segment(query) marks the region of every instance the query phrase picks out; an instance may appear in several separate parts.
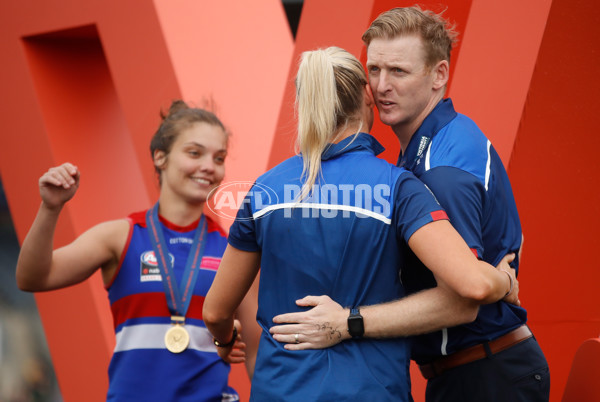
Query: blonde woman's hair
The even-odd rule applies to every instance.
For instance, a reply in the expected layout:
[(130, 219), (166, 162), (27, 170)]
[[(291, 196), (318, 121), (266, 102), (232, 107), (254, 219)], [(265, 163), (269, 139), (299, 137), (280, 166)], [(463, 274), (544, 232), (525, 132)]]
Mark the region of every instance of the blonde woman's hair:
[(304, 199), (311, 193), (321, 168), (321, 155), (339, 132), (350, 123), (360, 121), (360, 128), (363, 124), (359, 114), (363, 100), (363, 89), (367, 82), (366, 74), (360, 62), (350, 53), (338, 47), (331, 47), (302, 53), (296, 80), (296, 107), (298, 119), (298, 146), (303, 158), (303, 169), (302, 176), (305, 180), (299, 199)]

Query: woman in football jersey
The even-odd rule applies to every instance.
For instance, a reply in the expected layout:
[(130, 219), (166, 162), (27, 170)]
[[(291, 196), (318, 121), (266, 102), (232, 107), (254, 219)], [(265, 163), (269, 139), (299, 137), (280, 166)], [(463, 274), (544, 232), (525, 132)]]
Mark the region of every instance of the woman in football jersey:
[(239, 400), (237, 392), (228, 386), (229, 363), (245, 362), (251, 379), (258, 340), (258, 328), (255, 321), (256, 303), (252, 296), (246, 298), (238, 310), (237, 331), (244, 331), (244, 342), (239, 335), (227, 345), (235, 350), (224, 362), (217, 354), (217, 347), (202, 320), (202, 306), (204, 297), (211, 285), (226, 245), (226, 237), (219, 225), (202, 212), (210, 192), (220, 184), (224, 176), (228, 142), (228, 135), (221, 121), (210, 111), (189, 107), (184, 101), (174, 101), (151, 141), (150, 149), (160, 186), (159, 200), (151, 209), (133, 214), (126, 218), (101, 223), (88, 230), (66, 246), (53, 250), (54, 231), (62, 208), (75, 194), (80, 183), (80, 171), (70, 162), (52, 168), (38, 180), (42, 202), (37, 215), (23, 243), (17, 265), (17, 283), (22, 290), (36, 292), (62, 288), (84, 281), (100, 267), (104, 284), (107, 289), (115, 324), (116, 344), (109, 368), (109, 386), (107, 401), (149, 400), (180, 401)]

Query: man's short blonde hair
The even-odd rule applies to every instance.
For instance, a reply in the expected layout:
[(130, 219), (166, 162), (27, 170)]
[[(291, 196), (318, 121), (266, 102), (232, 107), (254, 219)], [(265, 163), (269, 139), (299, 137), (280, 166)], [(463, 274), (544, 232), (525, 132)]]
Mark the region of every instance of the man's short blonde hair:
[(368, 48), (371, 41), (378, 38), (391, 39), (401, 36), (410, 35), (417, 35), (422, 38), (426, 54), (425, 59), (425, 63), (427, 67), (432, 67), (438, 62), (442, 60), (446, 60), (450, 63), (450, 53), (458, 35), (455, 29), (454, 25), (450, 25), (447, 20), (442, 17), (442, 13), (438, 14), (429, 10), (424, 10), (417, 6), (412, 7), (394, 8), (379, 15), (371, 24), (362, 37), (363, 41)]

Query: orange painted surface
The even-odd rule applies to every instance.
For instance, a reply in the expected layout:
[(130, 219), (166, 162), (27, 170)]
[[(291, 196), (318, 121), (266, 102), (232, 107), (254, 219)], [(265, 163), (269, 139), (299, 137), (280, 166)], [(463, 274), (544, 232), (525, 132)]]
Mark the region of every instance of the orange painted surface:
[(460, 36), (461, 52), (454, 65), (452, 86), (449, 93), (457, 110), (467, 115), (475, 121), (492, 142), (506, 167), (510, 158), (529, 88), (548, 14), (552, 0), (533, 0), (525, 2), (517, 0), (510, 0), (499, 2), (484, 0), (473, 0), (468, 22)]
[(510, 161), (509, 172), (515, 191), (525, 237), (520, 283), (523, 303), (529, 310), (532, 327), (550, 363), (552, 383), (551, 394), (553, 402), (560, 400), (576, 350), (586, 339), (598, 337), (600, 333), (600, 306), (597, 295), (600, 284), (600, 265), (595, 255), (600, 246), (598, 231), (600, 224), (600, 164), (597, 154), (600, 147), (600, 137), (596, 134), (600, 121), (597, 95), (600, 89), (596, 66), (600, 63), (600, 47), (594, 39), (600, 35), (600, 4), (592, 1), (554, 0), (551, 6)]
[(592, 402), (600, 400), (600, 384), (598, 384), (598, 378), (600, 378), (600, 366), (598, 363), (600, 360), (600, 338), (592, 338), (583, 342), (576, 352), (567, 381), (562, 401), (565, 402)]
[(330, 0), (326, 1), (312, 0), (305, 0), (297, 32), (292, 62), (289, 68), (283, 100), (280, 106), (279, 117), (274, 138), (271, 146), (269, 162), (267, 168), (271, 168), (294, 154), (294, 150), (296, 134), (296, 120), (294, 114), (295, 90), (294, 82), (301, 53), (305, 51), (332, 46), (342, 47), (357, 57), (361, 54), (363, 46), (360, 37), (370, 22), (370, 16), (373, 5), (373, 0), (366, 0), (353, 3), (352, 7), (348, 7), (347, 0)]
[[(158, 109), (177, 97), (200, 104), (207, 98), (214, 100), (217, 112), (232, 133), (226, 181), (249, 181), (292, 154), (295, 135), (293, 78), (301, 51), (333, 45), (342, 46), (365, 61), (361, 35), (375, 16), (391, 7), (413, 5), (408, 1), (372, 0), (357, 2), (350, 7), (345, 0), (306, 0), (294, 45), (279, 0), (254, 2), (198, 1), (176, 6), (168, 0), (125, 2), (114, 0), (52, 0), (44, 1), (0, 2), (0, 49), (5, 57), (0, 81), (3, 92), (1, 113), (4, 125), (0, 150), (0, 172), (18, 236), (22, 241), (39, 205), (37, 179), (49, 167), (69, 159), (83, 170), (80, 192), (65, 209), (57, 231), (56, 246), (65, 244), (91, 225), (150, 206), (158, 193), (148, 151), (149, 139), (159, 123)], [(497, 4), (486, 0), (446, 0), (446, 17), (456, 22), (460, 35), (459, 47), (453, 51), (449, 93), (459, 111), (473, 118), (492, 140), (509, 170), (526, 238), (520, 277), (521, 299), (530, 316), (530, 323), (550, 363), (553, 401), (561, 400), (575, 351), (584, 340), (600, 334), (597, 295), (600, 271), (592, 252), (600, 246), (596, 230), (600, 222), (600, 166), (595, 155), (600, 143), (596, 134), (599, 81), (594, 79), (600, 51), (592, 38), (598, 38), (600, 7), (594, 0), (538, 0)], [(98, 276), (70, 289), (36, 295), (64, 401), (104, 401), (107, 383), (107, 365), (115, 342), (106, 295)], [(394, 163), (400, 148), (391, 130), (377, 121), (373, 132), (388, 149), (382, 157)], [(235, 366), (231, 381), (247, 400), (249, 385), (242, 366)], [(413, 365), (413, 390), (416, 402), (424, 401), (424, 381)], [(439, 12), (444, 5), (427, 1), (420, 3)]]

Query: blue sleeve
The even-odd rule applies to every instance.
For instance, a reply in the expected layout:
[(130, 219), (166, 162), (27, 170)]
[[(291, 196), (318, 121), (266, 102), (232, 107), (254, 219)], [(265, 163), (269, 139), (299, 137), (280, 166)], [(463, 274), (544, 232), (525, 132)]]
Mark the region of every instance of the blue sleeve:
[(482, 236), (483, 205), (485, 197), (485, 189), (483, 183), (475, 176), (459, 168), (444, 166), (440, 166), (431, 169), (419, 177), (431, 190), (435, 195), (438, 201), (447, 213), (451, 223), (472, 250), (477, 253), (478, 258), (482, 259), (484, 250)]
[(241, 207), (239, 209), (233, 224), (230, 228), (228, 239), (228, 243), (237, 249), (244, 251), (253, 252), (260, 251), (261, 249), (257, 242), (256, 226), (252, 211), (251, 198), (252, 188), (245, 197)]
[(394, 202), (394, 223), (399, 236), (403, 238), (407, 242), (414, 232), (423, 226), (431, 222), (442, 219), (447, 219), (447, 216), (443, 209), (437, 201), (431, 191), (418, 179), (412, 173), (406, 172), (401, 175), (396, 184)]

